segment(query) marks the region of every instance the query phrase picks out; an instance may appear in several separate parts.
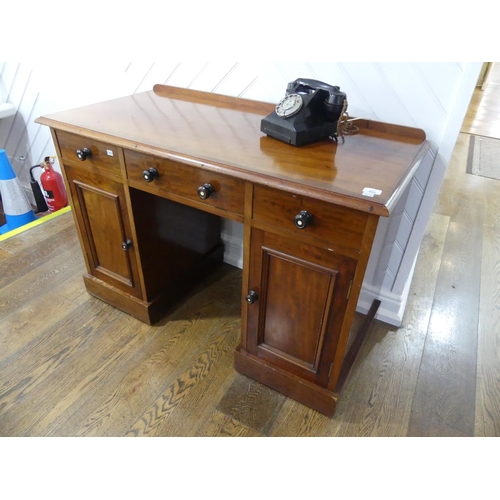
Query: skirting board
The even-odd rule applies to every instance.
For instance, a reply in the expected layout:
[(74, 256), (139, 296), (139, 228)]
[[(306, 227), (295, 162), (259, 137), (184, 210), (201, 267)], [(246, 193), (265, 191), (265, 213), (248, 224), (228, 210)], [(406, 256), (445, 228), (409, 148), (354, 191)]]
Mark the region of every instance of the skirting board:
[(379, 320), (397, 327), (402, 326), (407, 301), (418, 255), (418, 251), (417, 253), (401, 295), (395, 294), (389, 291), (379, 289), (367, 284), (363, 283), (357, 306), (356, 311), (363, 314), (367, 314), (374, 300), (379, 299), (381, 303), (375, 318)]
[(240, 269), (244, 268), (243, 267), (243, 248), (242, 239), (238, 237), (228, 234), (223, 230), (221, 234), (221, 238), (224, 244), (224, 262)]

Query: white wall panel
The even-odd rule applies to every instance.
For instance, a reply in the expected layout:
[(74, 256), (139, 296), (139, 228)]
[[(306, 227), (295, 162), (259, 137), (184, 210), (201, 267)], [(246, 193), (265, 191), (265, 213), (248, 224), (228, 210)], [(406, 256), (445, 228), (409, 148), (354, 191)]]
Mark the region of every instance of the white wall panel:
[(463, 74), (463, 70), (460, 65), (454, 62), (450, 63), (438, 63), (434, 62), (427, 63), (421, 62), (415, 64), (415, 67), (425, 80), (428, 86), (447, 115), (449, 115), (454, 104), (456, 93), (458, 90), (460, 81)]
[[(306, 78), (317, 79), (311, 68), (311, 63), (302, 62), (282, 63), (276, 62), (274, 64), (283, 77), (284, 82), (288, 83), (298, 78)], [(334, 65), (331, 62), (330, 65)], [(328, 83), (332, 83), (329, 80)]]
[(175, 71), (172, 72), (166, 80), (168, 85), (186, 88), (190, 88), (193, 84), (198, 76), (204, 71), (208, 64), (204, 62), (190, 62), (188, 63), (183, 63), (178, 66)]
[[(220, 81), (215, 87), (215, 92), (220, 94), (248, 98), (256, 100), (261, 99), (266, 100), (271, 99), (271, 95), (268, 98), (266, 89), (259, 86), (253, 87), (259, 76), (259, 70), (258, 66), (251, 64), (246, 64), (238, 63), (231, 67), (229, 71), (223, 75), (220, 75)], [(251, 93), (251, 98), (249, 95), (249, 90)]]
[[(154, 65), (154, 62), (142, 61), (144, 62), (138, 62), (131, 63), (127, 65), (125, 71), (125, 75), (123, 79), (126, 84), (128, 88), (128, 95), (135, 93), (139, 90), (143, 81), (148, 78), (150, 72)], [(150, 91), (150, 88), (146, 89)]]
[[(380, 69), (384, 74), (389, 85), (398, 96), (400, 101), (404, 103), (407, 113), (401, 117), (402, 121), (396, 122), (404, 125), (415, 126), (424, 130), (429, 140), (438, 145), (440, 142), (447, 124), (448, 116), (433, 91), (421, 73), (414, 64), (406, 63), (380, 63)], [(410, 116), (411, 120), (407, 118)]]
[[(352, 83), (363, 97), (363, 101), (369, 104), (368, 108), (361, 113), (361, 116), (368, 114), (372, 115), (374, 119), (391, 123), (398, 123), (402, 124), (413, 123), (410, 115), (397, 94), (387, 82), (384, 74), (376, 63), (368, 63), (362, 66), (357, 63), (344, 63), (343, 66), (352, 79)], [(352, 107), (362, 105), (352, 102), (350, 95), (350, 88), (346, 87), (346, 92)], [(353, 114), (352, 109), (349, 109), (349, 114)]]
[[(25, 162), (18, 158), (28, 155), (31, 149), (32, 139), (40, 128), (33, 122), (37, 117), (37, 103), (39, 99), (39, 94), (35, 78), (30, 68), (23, 68), (23, 82), (25, 82), (22, 95), (19, 99), (12, 98), (12, 103), (16, 102), (17, 113), (12, 121), (8, 137), (4, 142), (7, 154), (11, 160), (12, 166), (17, 173), (20, 179), (29, 182), (28, 174), (29, 170), (25, 173)], [(44, 137), (48, 138), (46, 132)]]
[[(135, 93), (147, 91), (152, 89), (154, 85), (159, 83), (164, 84), (179, 64), (177, 61), (172, 61), (168, 62), (157, 63), (157, 62), (149, 64), (148, 62), (149, 67), (143, 75), (140, 82), (135, 89)], [(138, 67), (134, 63), (130, 63), (130, 67)]]
[[(348, 104), (348, 112), (350, 116), (362, 117), (370, 119), (379, 119), (375, 113), (372, 105), (360, 91), (357, 86), (357, 82), (354, 81), (344, 64), (338, 63), (309, 63), (308, 65), (311, 69), (314, 78), (323, 81), (339, 86), (342, 92), (346, 92)], [(371, 64), (366, 62), (366, 67)]]
[(15, 78), (11, 81), (8, 96), (8, 100), (15, 106), (17, 111), (15, 115), (9, 118), (0, 121), (0, 147), (5, 149), (14, 169), (21, 180), (25, 180), (26, 184), (29, 180), (23, 169), (25, 162), (17, 159), (21, 156), (24, 156), (30, 152), (33, 135), (41, 128), (34, 123), (37, 102), (39, 97), (38, 86), (34, 75), (32, 66), (28, 64), (22, 63), (16, 66)]
[(220, 85), (230, 77), (233, 71), (237, 66), (238, 62), (229, 62), (227, 63), (205, 63), (202, 69), (188, 87), (197, 90), (219, 93)]
[(15, 77), (18, 69), (21, 63), (3, 63), (0, 81), (0, 92), (3, 92), (0, 96), (0, 101), (4, 101), (10, 102), (10, 93), (13, 87)]

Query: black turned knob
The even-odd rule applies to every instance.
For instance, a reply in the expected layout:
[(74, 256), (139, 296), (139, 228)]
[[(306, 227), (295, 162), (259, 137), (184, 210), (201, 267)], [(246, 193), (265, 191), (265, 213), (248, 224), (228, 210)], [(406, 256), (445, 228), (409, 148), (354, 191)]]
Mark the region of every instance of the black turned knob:
[(247, 303), (249, 304), (253, 304), (258, 298), (258, 294), (254, 291), (253, 290), (249, 292), (249, 293), (245, 298)]
[(90, 149), (88, 148), (82, 148), (84, 149), (80, 149), (76, 150), (76, 156), (77, 156), (79, 160), (84, 161), (92, 156), (92, 153)]
[(159, 173), (158, 173), (157, 169), (156, 169), (152, 167), (142, 172), (143, 179), (147, 182), (151, 182), (159, 177)]
[(128, 239), (124, 242), (122, 242), (122, 247), (125, 251), (129, 249), (132, 244), (132, 241)]
[(215, 193), (215, 189), (211, 184), (207, 183), (204, 184), (198, 188), (198, 195), (202, 200), (208, 199), (211, 195)]
[(306, 228), (312, 221), (313, 217), (309, 212), (304, 210), (305, 211), (301, 211), (298, 215), (296, 215), (294, 219), (294, 223), (297, 228), (302, 229)]

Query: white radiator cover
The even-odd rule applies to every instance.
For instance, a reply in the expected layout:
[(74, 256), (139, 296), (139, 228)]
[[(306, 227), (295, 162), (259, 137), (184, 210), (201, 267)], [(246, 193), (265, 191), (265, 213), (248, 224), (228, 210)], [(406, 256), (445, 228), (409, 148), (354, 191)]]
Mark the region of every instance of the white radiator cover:
[[(389, 219), (380, 220), (358, 307), (359, 311), (366, 311), (374, 297), (382, 301), (377, 317), (397, 326), (401, 324), (417, 253), (441, 183), (483, 63), (410, 63), (343, 63), (315, 62), (271, 63), (222, 62), (103, 63), (93, 68), (99, 79), (81, 78), (79, 65), (65, 66), (55, 78), (46, 79), (46, 68), (26, 63), (0, 63), (0, 102), (8, 102), (17, 109), (15, 114), (0, 121), (0, 148), (5, 149), (16, 173), (32, 202), (28, 168), (55, 152), (48, 128), (34, 123), (34, 119), (41, 115), (152, 89), (154, 84), (160, 83), (275, 103), (283, 97), (287, 83), (300, 77), (317, 79), (338, 86), (347, 94), (349, 115), (421, 128), (425, 131), (432, 147)], [(242, 225), (235, 222), (224, 221), (222, 237), (226, 245), (225, 262), (242, 267)]]

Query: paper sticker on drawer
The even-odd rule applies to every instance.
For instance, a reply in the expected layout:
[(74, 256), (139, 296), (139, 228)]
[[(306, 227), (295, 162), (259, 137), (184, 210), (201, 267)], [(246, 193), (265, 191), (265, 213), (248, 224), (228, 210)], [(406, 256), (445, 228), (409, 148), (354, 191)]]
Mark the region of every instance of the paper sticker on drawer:
[(366, 187), (363, 190), (362, 195), (370, 197), (372, 197), (376, 195), (381, 195), (382, 193), (382, 191), (378, 189)]

